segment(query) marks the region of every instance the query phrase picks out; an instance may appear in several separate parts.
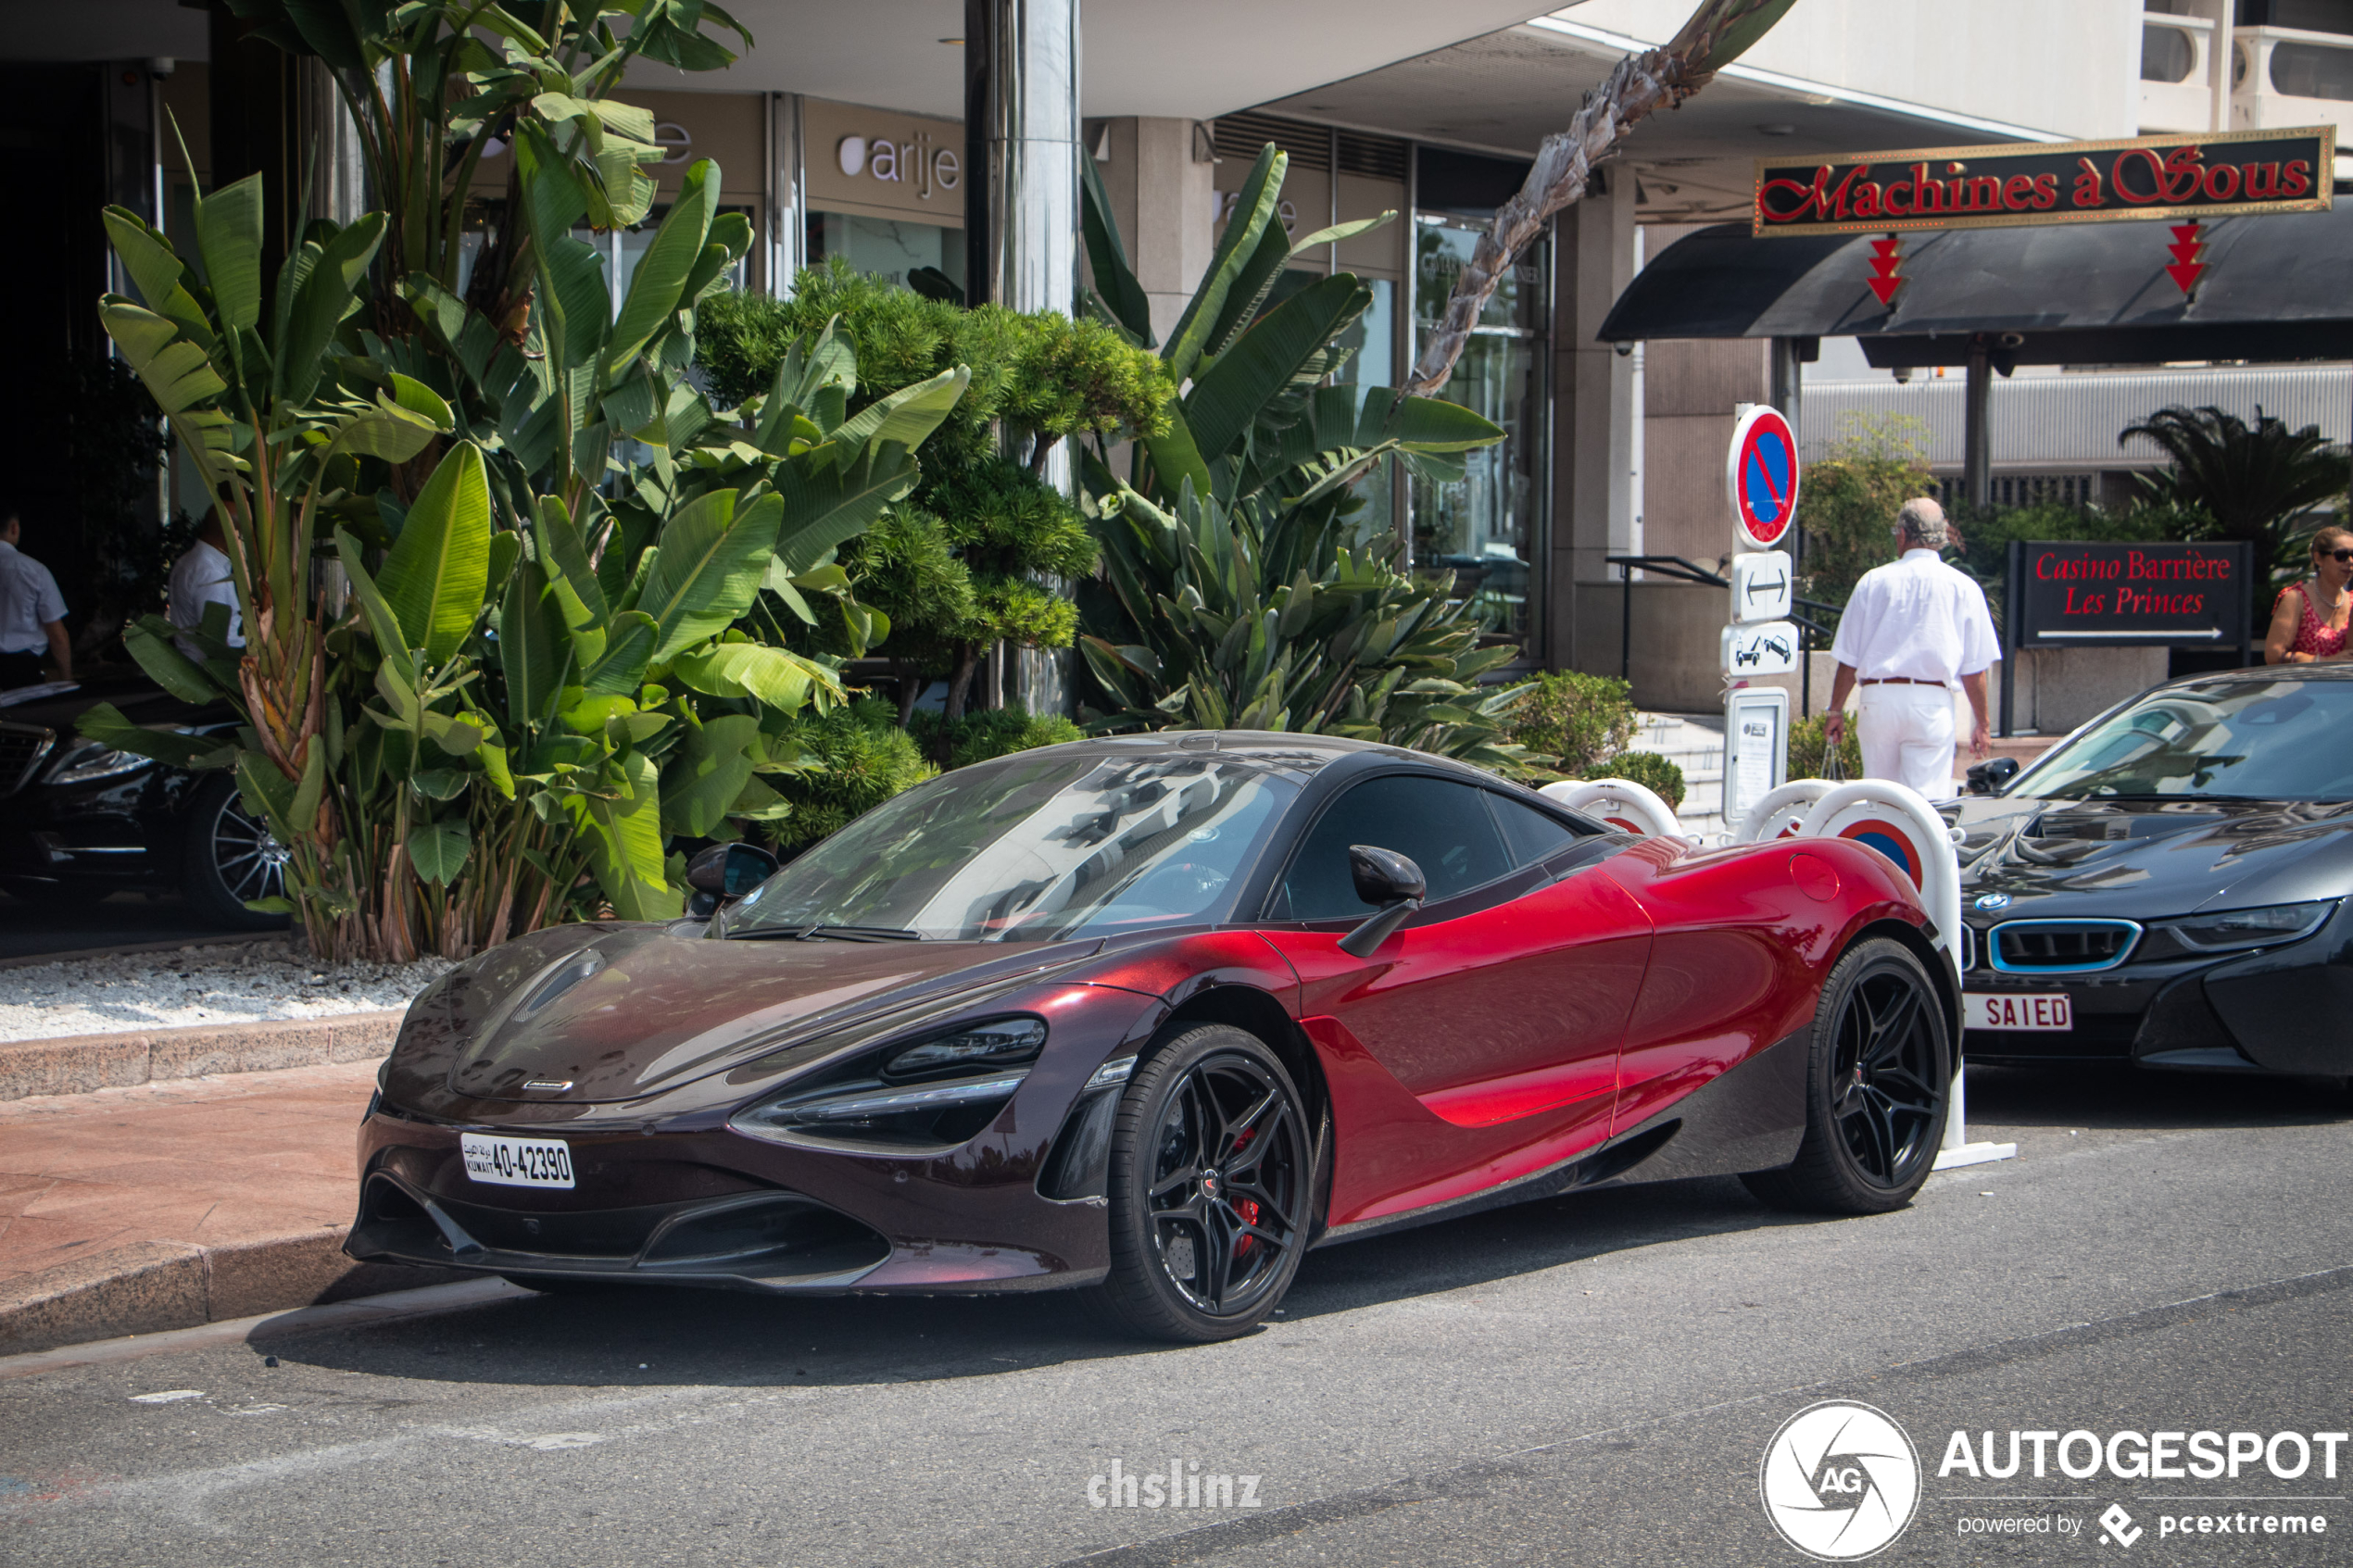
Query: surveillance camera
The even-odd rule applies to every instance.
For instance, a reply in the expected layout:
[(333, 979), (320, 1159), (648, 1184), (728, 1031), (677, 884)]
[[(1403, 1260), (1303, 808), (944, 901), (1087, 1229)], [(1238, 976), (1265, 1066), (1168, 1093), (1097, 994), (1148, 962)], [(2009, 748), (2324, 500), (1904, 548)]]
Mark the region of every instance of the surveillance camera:
[(1628, 357), (1632, 354), (1636, 345), (1632, 341), (1617, 341), (1614, 345), (1616, 353), (1621, 357)]
[(170, 56), (157, 56), (147, 59), (146, 66), (151, 75), (158, 79), (168, 78), (173, 74), (176, 69), (176, 60)]

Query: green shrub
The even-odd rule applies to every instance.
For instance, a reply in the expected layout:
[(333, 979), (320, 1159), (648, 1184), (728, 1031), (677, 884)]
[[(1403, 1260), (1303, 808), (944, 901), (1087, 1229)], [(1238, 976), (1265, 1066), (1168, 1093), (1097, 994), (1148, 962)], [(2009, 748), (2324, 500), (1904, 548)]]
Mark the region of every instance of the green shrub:
[(2124, 512), (2057, 503), (1978, 509), (1957, 503), (1947, 514), (1961, 546), (1948, 559), (1981, 583), (1997, 627), (2003, 624), (2007, 549), (2012, 540), (2149, 541), (2195, 537), (2207, 521), (2203, 514), (2192, 508), (2142, 503)]
[(1629, 684), (1621, 679), (1570, 671), (1540, 674), (1517, 690), (1525, 693), (1508, 721), (1504, 738), (1527, 749), (1539, 772), (1553, 768), (1565, 776), (1580, 777), (1592, 763), (1618, 755), (1631, 737), (1637, 721)]
[[(1787, 775), (1790, 780), (1825, 777), (1826, 718), (1818, 714), (1793, 724), (1789, 740)], [(1849, 719), (1838, 751), (1844, 780), (1860, 779), (1864, 773), (1856, 724)]]
[(944, 724), (939, 713), (922, 709), (912, 716), (908, 729), (920, 748), (926, 756), (944, 756), (944, 767), (950, 771), (1021, 751), (1083, 739), (1085, 734), (1072, 721), (1060, 715), (1031, 715), (1019, 707), (975, 710), (955, 722)]
[(774, 826), (774, 840), (780, 848), (798, 848), (827, 835), (858, 815), (937, 773), (912, 735), (898, 727), (891, 705), (868, 697), (820, 718), (796, 718), (769, 746), (773, 755), (788, 756), (795, 746), (820, 766), (801, 774), (774, 776), (773, 786), (792, 807), (792, 812)]
[(1592, 780), (1617, 778), (1642, 784), (1659, 796), (1671, 809), (1679, 809), (1687, 794), (1686, 779), (1679, 765), (1655, 753), (1629, 751), (1591, 764), (1583, 770), (1581, 776)]
[(1892, 530), (1904, 500), (1927, 493), (1932, 483), (1927, 462), (1929, 426), (1923, 419), (1900, 415), (1871, 416), (1852, 411), (1841, 417), (1839, 433), (1827, 457), (1806, 467), (1796, 521), (1806, 535), (1800, 591), (1806, 597), (1843, 607), (1863, 572), (1897, 558)]

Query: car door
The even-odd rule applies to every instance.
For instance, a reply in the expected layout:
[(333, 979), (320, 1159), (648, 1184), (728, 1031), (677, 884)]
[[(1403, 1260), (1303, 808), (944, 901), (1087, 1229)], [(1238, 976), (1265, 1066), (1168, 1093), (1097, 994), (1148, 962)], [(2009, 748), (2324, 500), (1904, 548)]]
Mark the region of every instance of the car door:
[[(1309, 830), (1276, 887), (1265, 934), (1301, 974), (1302, 1018), (1331, 1017), (1429, 1111), (1460, 1128), (1482, 1128), (1545, 1114), (1547, 1146), (1573, 1145), (1605, 1137), (1615, 1097), (1617, 1057), (1646, 961), (1652, 929), (1642, 909), (1616, 883), (1576, 862), (1612, 847), (1503, 793), (1428, 774), (1398, 773), (1361, 781), (1330, 804)], [(1339, 951), (1337, 941), (1373, 910), (1355, 897), (1346, 857), (1350, 844), (1370, 844), (1411, 856), (1429, 883), (1425, 908), (1365, 961)]]

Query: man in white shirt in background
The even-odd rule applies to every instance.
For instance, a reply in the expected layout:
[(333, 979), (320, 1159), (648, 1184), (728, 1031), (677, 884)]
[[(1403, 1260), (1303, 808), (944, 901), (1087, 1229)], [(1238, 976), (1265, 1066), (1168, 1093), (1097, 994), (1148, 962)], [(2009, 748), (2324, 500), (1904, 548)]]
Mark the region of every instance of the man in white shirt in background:
[[(225, 551), (225, 542), (217, 510), (207, 513), (194, 544), (172, 567), (168, 583), (168, 617), (173, 626), (188, 632), (201, 627), (205, 608), (214, 602), (229, 608), (227, 644), (233, 648), (243, 648), (241, 616), (231, 564)], [(189, 659), (200, 661), (203, 656), (193, 638), (174, 637), (175, 646)]]
[(37, 684), (44, 681), (41, 659), (44, 648), (52, 659), (57, 681), (71, 682), (71, 647), (63, 624), (66, 608), (52, 573), (45, 566), (16, 548), (22, 531), (19, 516), (11, 511), (0, 520), (0, 690)]
[(1951, 797), (1956, 741), (1951, 687), (1957, 683), (1966, 691), (1974, 714), (1971, 753), (1982, 759), (1990, 748), (1986, 671), (2001, 654), (1982, 591), (1973, 580), (1939, 558), (1950, 537), (1946, 520), (1936, 500), (1921, 496), (1904, 503), (1894, 526), (1902, 554), (1897, 561), (1868, 571), (1856, 584), (1842, 616), (1831, 650), (1838, 664), (1826, 718), (1826, 734), (1833, 746), (1843, 736), (1844, 702), (1860, 681), (1860, 740), (1865, 777), (1899, 781), (1931, 800)]

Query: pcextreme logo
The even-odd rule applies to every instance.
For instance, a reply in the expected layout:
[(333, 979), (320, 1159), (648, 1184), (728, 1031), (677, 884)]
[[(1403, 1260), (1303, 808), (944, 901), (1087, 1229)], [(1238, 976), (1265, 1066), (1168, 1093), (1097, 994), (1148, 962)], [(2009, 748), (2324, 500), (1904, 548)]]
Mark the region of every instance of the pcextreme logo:
[(1768, 1518), (1782, 1537), (1800, 1552), (1821, 1561), (1846, 1562), (1871, 1556), (1897, 1539), (1912, 1521), (1920, 1498), (1920, 1462), (1907, 1434), (1890, 1417), (1869, 1404), (1833, 1399), (1809, 1406), (1784, 1423), (1768, 1445), (1760, 1471), (1760, 1495)]

